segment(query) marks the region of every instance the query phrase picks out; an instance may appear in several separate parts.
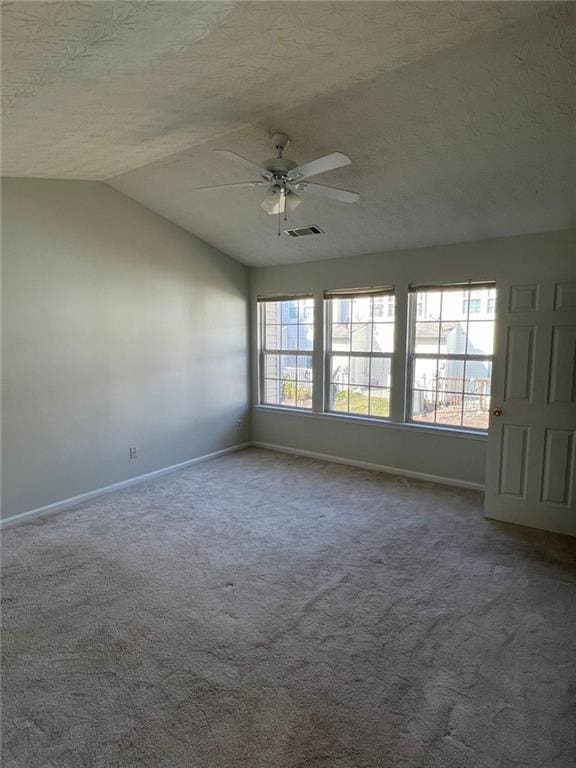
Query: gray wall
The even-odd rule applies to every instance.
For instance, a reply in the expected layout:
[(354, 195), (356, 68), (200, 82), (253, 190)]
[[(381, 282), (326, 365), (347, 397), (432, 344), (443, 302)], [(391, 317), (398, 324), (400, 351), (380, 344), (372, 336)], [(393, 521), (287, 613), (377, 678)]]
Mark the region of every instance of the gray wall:
[[(406, 350), (407, 326), (407, 291), (409, 283), (449, 282), (479, 280), (511, 281), (521, 285), (562, 272), (568, 262), (576, 258), (576, 231), (563, 231), (438, 247), (257, 269), (251, 270), (252, 305), (255, 309), (257, 295), (314, 292), (316, 300), (315, 341), (322, 338), (324, 325), (322, 301), (322, 290), (329, 289), (392, 285), (396, 287), (397, 303), (394, 370), (395, 374), (391, 413), (398, 423), (374, 423), (362, 419), (322, 414), (322, 387), (315, 388), (315, 414), (289, 412), (257, 405), (257, 356), (253, 354), (253, 440), (407, 470), (475, 484), (483, 484), (486, 460), (486, 438), (402, 424), (405, 398), (405, 382), (400, 375)], [(315, 365), (317, 371), (323, 372), (322, 348), (316, 342)], [(256, 313), (253, 311), (252, 330), (253, 349), (257, 347)], [(508, 299), (500, 293), (497, 302), (497, 313), (499, 303)], [(497, 349), (495, 367), (502, 363)]]
[[(3, 421), (3, 516), (9, 516), (197, 457), (250, 439), (248, 356), (248, 277), (246, 268), (100, 182), (6, 179), (2, 184), (3, 326)], [(129, 460), (129, 446), (138, 447), (139, 459)]]

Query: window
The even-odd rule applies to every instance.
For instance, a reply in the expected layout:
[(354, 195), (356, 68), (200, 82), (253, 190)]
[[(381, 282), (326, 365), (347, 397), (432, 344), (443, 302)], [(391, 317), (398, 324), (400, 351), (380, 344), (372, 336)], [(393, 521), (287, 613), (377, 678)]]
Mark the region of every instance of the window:
[(479, 298), (464, 298), (463, 303), (463, 314), (477, 314), (481, 312), (481, 306), (482, 300)]
[(493, 315), (495, 311), (495, 298), (493, 297), (488, 297), (487, 302), (487, 313)]
[(374, 321), (384, 320), (387, 318), (393, 318), (395, 310), (395, 300), (393, 295), (391, 296), (386, 296), (384, 302), (375, 302), (374, 307)]
[[(409, 404), (409, 419), (414, 422), (482, 430), (488, 429), (494, 330), (494, 286), (488, 285), (423, 287), (412, 289), (410, 305)], [(487, 308), (486, 314), (481, 314), (482, 305)], [(417, 312), (421, 305), (426, 311)]]
[(314, 330), (314, 301), (309, 295), (268, 299), (259, 299), (260, 347), (260, 400), (262, 404), (296, 408), (311, 409), (313, 380), (312, 357)]
[(350, 290), (325, 292), (327, 331), (327, 389), (326, 393), (327, 411), (384, 418), (389, 418), (389, 409), (391, 378), (391, 362), (394, 339), (394, 296), (391, 289)]

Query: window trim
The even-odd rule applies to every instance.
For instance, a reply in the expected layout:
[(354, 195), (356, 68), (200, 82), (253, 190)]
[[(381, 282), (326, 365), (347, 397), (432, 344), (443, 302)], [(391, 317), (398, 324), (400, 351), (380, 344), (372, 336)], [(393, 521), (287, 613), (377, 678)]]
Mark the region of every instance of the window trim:
[[(394, 378), (394, 351), (388, 353), (359, 351), (353, 351), (334, 353), (331, 347), (333, 308), (332, 301), (339, 298), (359, 298), (389, 296), (395, 296), (395, 289), (391, 287), (384, 287), (380, 288), (348, 289), (329, 291), (323, 291), (324, 305), (324, 387), (323, 391), (324, 401), (323, 414), (345, 418), (357, 418), (367, 420), (373, 420), (379, 423), (391, 423), (391, 409), (392, 389)], [(331, 408), (331, 357), (338, 354), (351, 357), (386, 359), (390, 361), (389, 416), (381, 416), (373, 414), (360, 414), (355, 412), (337, 411)], [(392, 323), (388, 320), (378, 321), (384, 324), (392, 325), (395, 330), (396, 322), (396, 304), (395, 302)], [(370, 324), (374, 326), (374, 317)]]

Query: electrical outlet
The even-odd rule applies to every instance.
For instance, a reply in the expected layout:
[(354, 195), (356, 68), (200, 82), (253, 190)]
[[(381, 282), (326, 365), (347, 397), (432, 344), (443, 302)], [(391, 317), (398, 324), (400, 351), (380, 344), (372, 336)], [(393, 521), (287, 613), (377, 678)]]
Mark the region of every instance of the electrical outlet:
[(129, 449), (129, 455), (130, 459), (137, 459), (137, 449), (136, 447), (132, 447), (130, 448)]

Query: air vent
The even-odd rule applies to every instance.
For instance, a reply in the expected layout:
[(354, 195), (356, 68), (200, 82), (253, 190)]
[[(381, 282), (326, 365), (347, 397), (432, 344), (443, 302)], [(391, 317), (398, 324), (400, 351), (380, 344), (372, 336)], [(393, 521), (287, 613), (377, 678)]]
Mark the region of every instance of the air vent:
[(311, 226), (300, 228), (292, 229), (288, 229), (284, 230), (284, 233), (294, 238), (298, 238), (310, 235), (319, 235), (325, 232), (316, 225), (309, 225)]

